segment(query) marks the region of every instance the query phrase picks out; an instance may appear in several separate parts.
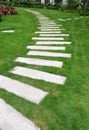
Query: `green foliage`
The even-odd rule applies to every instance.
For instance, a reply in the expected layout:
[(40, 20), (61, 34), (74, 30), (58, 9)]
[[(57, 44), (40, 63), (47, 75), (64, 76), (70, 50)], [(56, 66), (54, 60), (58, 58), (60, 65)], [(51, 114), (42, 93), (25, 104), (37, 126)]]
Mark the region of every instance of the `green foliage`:
[(79, 1), (77, 0), (68, 0), (68, 5), (67, 5), (69, 9), (76, 9), (79, 5)]
[(89, 0), (81, 0), (82, 4), (81, 5), (83, 9), (87, 9), (89, 6)]
[(35, 1), (34, 3), (34, 0), (31, 4), (31, 7), (36, 8), (44, 8), (44, 4), (40, 3), (39, 1)]
[(84, 16), (89, 16), (89, 10), (87, 9), (83, 9), (79, 10), (75, 10), (77, 11), (79, 15)]
[(61, 6), (60, 2), (59, 4), (57, 3), (53, 4), (49, 3), (47, 5), (46, 3), (46, 8), (49, 9), (58, 10)]

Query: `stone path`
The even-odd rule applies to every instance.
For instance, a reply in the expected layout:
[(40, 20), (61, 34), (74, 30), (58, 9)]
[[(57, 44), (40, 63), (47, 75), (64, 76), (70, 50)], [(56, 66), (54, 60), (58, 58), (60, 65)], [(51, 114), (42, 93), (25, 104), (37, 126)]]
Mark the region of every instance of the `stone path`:
[(71, 58), (71, 54), (67, 53), (59, 53), (53, 52), (49, 52), (35, 51), (29, 51), (27, 54), (27, 55), (40, 56), (54, 57), (58, 57), (67, 58)]
[(54, 41), (56, 40), (60, 41), (58, 40), (64, 40), (64, 38), (59, 38), (47, 37), (49, 38), (45, 37), (33, 37), (32, 40), (39, 40), (43, 41), (41, 40), (47, 41), (47, 40), (51, 41), (55, 40)]
[(0, 99), (0, 129), (3, 130), (40, 130), (40, 128), (37, 128), (32, 121), (31, 121), (26, 118), (21, 114), (18, 112), (8, 104), (5, 102), (3, 101), (5, 100)]
[(0, 32), (7, 33), (13, 33), (15, 31), (13, 30), (4, 30)]
[(59, 21), (67, 21), (70, 20), (68, 21), (73, 20), (79, 20), (80, 18), (84, 18), (82, 17), (77, 17), (75, 18), (68, 18), (64, 19), (58, 18)]
[[(30, 49), (27, 54), (26, 57), (18, 57), (15, 59), (15, 63), (16, 62), (24, 63), (30, 65), (46, 66), (55, 67), (59, 69), (60, 67), (62, 70), (63, 62), (64, 61), (50, 60), (44, 60), (43, 57), (52, 57), (71, 58), (71, 54), (66, 52), (67, 53), (61, 52), (67, 49), (66, 48), (65, 46), (58, 46), (61, 45), (65, 45), (70, 44), (72, 43), (68, 41), (64, 41), (64, 37), (67, 36), (69, 36), (69, 34), (62, 34), (62, 30), (66, 30), (62, 28), (61, 29), (62, 25), (58, 25), (53, 21), (37, 12), (29, 10), (25, 10), (32, 13), (36, 15), (39, 20), (40, 25), (38, 27), (39, 31), (34, 32), (37, 34), (39, 34), (39, 37), (34, 37), (31, 39), (36, 41), (36, 44), (32, 46), (30, 45), (25, 48)], [(2, 75), (0, 75), (0, 88), (2, 88), (9, 92), (14, 93), (14, 94), (27, 100), (36, 104), (39, 104), (49, 93), (43, 90), (39, 89), (35, 86), (31, 86), (29, 85), (16, 80)], [(40, 128), (37, 128), (32, 121), (31, 121), (24, 117), (18, 112), (1, 99), (0, 100), (0, 107), (1, 105), (2, 109), (0, 109), (0, 114), (2, 118), (0, 120), (0, 126), (2, 130), (40, 130)], [(67, 77), (62, 75), (51, 73), (45, 71), (41, 71), (36, 69), (33, 69), (29, 67), (24, 67), (20, 65), (21, 66), (16, 66), (10, 70), (9, 69), (9, 73), (11, 73), (15, 75), (18, 75), (23, 77), (27, 77), (33, 79), (35, 83), (35, 79), (38, 80), (42, 80), (43, 82), (57, 84), (62, 85), (66, 82), (67, 78)], [(37, 56), (37, 58), (31, 58), (31, 56)], [(62, 51), (60, 52), (52, 52), (54, 51)], [(39, 57), (42, 56), (42, 58)], [(8, 119), (8, 123), (7, 121)]]
[(27, 46), (28, 50), (29, 49), (42, 50), (65, 50), (65, 47), (61, 46), (62, 47), (56, 46)]
[(47, 60), (40, 59), (34, 58), (29, 58), (19, 57), (14, 61), (19, 62), (29, 64), (43, 66), (48, 66), (52, 67), (50, 66), (55, 67), (62, 68), (63, 62), (59, 61)]
[(2, 88), (8, 91), (9, 92), (16, 94), (16, 95), (26, 99), (27, 100), (37, 104), (39, 104), (44, 97), (49, 93), (44, 91), (29, 85), (13, 79), (9, 78), (5, 76), (0, 75), (0, 88)]
[(40, 45), (38, 44), (43, 45), (57, 45), (55, 44), (59, 45), (63, 44), (61, 45), (66, 44), (71, 44), (71, 42), (59, 41), (44, 41), (46, 42), (42, 41), (39, 41), (35, 43), (37, 44)]
[(20, 75), (26, 77), (40, 80), (43, 80), (47, 82), (59, 84), (64, 84), (64, 83), (66, 79), (66, 77), (64, 76), (62, 76), (54, 74), (48, 73), (46, 72), (33, 69), (26, 68), (24, 67), (17, 66), (12, 70), (10, 71), (11, 73)]
[(43, 33), (39, 35), (42, 36), (46, 36), (44, 37), (48, 36), (46, 37), (50, 36), (54, 36), (52, 37), (59, 36), (69, 36), (69, 34), (47, 34)]
[(58, 34), (62, 32), (60, 31), (52, 31), (54, 32), (50, 31), (52, 32), (44, 31), (38, 31), (40, 32), (36, 32), (34, 33), (43, 34)]

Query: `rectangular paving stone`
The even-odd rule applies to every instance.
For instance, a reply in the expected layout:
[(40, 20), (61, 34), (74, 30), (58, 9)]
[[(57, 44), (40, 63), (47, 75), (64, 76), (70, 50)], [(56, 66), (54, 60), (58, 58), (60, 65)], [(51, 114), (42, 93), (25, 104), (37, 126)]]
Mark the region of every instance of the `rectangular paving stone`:
[(37, 51), (30, 51), (26, 54), (28, 55), (41, 56), (45, 56), (54, 57), (58, 57), (67, 58), (71, 58), (71, 54), (67, 53), (61, 53), (51, 52)]
[(34, 87), (21, 82), (7, 77), (5, 76), (0, 75), (0, 88), (2, 88), (8, 91), (9, 92), (13, 93), (25, 99), (34, 103), (39, 104), (42, 100), (48, 93), (44, 91)]
[(52, 26), (50, 27), (48, 26), (44, 27), (42, 26), (43, 27), (38, 27), (38, 29), (58, 29), (60, 27), (56, 27)]
[(51, 32), (45, 31), (39, 31), (34, 33), (39, 34), (43, 34), (41, 33), (46, 34), (58, 34), (62, 32), (60, 31), (55, 31)]
[(62, 47), (56, 46), (27, 46), (28, 49), (34, 49), (38, 50), (36, 49), (43, 50), (65, 50), (65, 47), (61, 46)]
[(15, 109), (8, 104), (2, 99), (0, 97), (0, 130), (40, 130), (40, 128), (36, 127), (34, 123), (30, 120), (25, 117)]
[(55, 25), (57, 24), (54, 22), (50, 22), (46, 20), (47, 21), (39, 21), (41, 25), (42, 24), (47, 24), (52, 25), (50, 24)]
[(65, 20), (72, 20), (72, 18), (68, 18)]
[(45, 36), (43, 37), (48, 36), (46, 37), (50, 36), (54, 36), (52, 37), (59, 36), (69, 36), (69, 34), (49, 34), (51, 33), (47, 34), (42, 34), (44, 33), (41, 34), (40, 32), (40, 36)]
[(19, 57), (14, 61), (28, 64), (38, 65), (43, 66), (48, 66), (55, 67), (62, 68), (63, 62), (59, 61), (49, 60), (38, 59), (34, 58), (29, 58)]
[(67, 42), (61, 41), (63, 42), (55, 41), (37, 41), (36, 44), (39, 45), (55, 45), (53, 44), (61, 45), (65, 45), (63, 44), (67, 45), (65, 44), (71, 44), (71, 42)]
[(41, 29), (41, 31), (57, 31), (64, 30), (66, 29), (60, 29), (62, 28), (58, 29), (48, 29), (50, 28), (46, 29), (42, 28), (44, 29)]
[(49, 41), (54, 40), (54, 41), (57, 40), (64, 40), (64, 38), (60, 37), (62, 38), (58, 38), (46, 37), (33, 37), (32, 40), (51, 40)]
[(59, 19), (61, 18), (57, 19), (61, 21), (66, 21), (66, 19)]
[(49, 18), (45, 17), (38, 17), (39, 20), (51, 20)]
[(65, 76), (61, 76), (59, 75), (53, 74), (46, 72), (33, 69), (22, 67), (17, 66), (12, 70), (10, 71), (11, 73), (20, 75), (26, 77), (40, 80), (43, 80), (47, 82), (58, 84), (64, 84), (67, 78)]
[(40, 24), (41, 27), (59, 27), (63, 25), (56, 25), (44, 24)]

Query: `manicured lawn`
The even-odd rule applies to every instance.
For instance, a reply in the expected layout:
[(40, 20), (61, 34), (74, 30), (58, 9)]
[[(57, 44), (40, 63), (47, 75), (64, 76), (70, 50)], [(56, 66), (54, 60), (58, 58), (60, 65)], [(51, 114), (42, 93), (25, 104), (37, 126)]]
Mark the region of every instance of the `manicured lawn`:
[[(4, 33), (0, 32), (0, 75), (4, 75), (18, 80), (37, 87), (43, 90), (45, 90), (49, 92), (49, 93), (43, 101), (38, 105), (35, 104), (27, 101), (21, 98), (2, 89), (0, 89), (0, 98), (2, 98), (8, 103), (19, 111), (25, 116), (34, 122), (37, 126), (41, 128), (41, 130), (89, 130), (89, 75), (89, 60), (88, 62), (89, 56), (89, 17), (85, 17), (81, 19), (63, 22), (56, 20), (59, 18), (80, 17), (76, 14), (67, 13), (56, 11), (50, 10), (34, 9), (36, 12), (36, 10), (55, 21), (58, 24), (62, 24), (63, 26), (66, 30), (61, 32), (70, 34), (70, 36), (64, 39), (67, 41), (71, 41), (73, 43), (70, 45), (66, 45), (66, 51), (60, 51), (63, 52), (68, 52), (72, 54), (72, 58), (71, 59), (61, 58), (50, 58), (44, 57), (44, 59), (52, 59), (61, 61), (65, 61), (62, 69), (60, 69), (52, 67), (43, 67), (32, 65), (28, 65), (14, 62), (15, 58), (22, 56), (27, 57), (26, 55), (28, 51), (26, 48), (27, 45), (32, 45), (36, 43), (30, 39), (33, 37), (38, 35), (33, 32), (37, 31), (38, 21), (38, 20), (35, 15), (32, 14), (21, 9), (18, 9), (18, 15), (8, 16), (2, 17), (3, 22), (0, 22), (0, 31), (6, 29), (12, 29), (16, 31), (13, 33)], [(67, 76), (68, 78), (65, 84), (66, 85), (59, 85), (48, 83), (44, 81), (39, 80), (35, 80), (11, 74), (7, 72), (17, 65), (25, 66), (27, 67), (45, 71), (48, 72), (56, 74), (63, 75)], [(43, 57), (31, 56), (32, 57), (42, 58)]]

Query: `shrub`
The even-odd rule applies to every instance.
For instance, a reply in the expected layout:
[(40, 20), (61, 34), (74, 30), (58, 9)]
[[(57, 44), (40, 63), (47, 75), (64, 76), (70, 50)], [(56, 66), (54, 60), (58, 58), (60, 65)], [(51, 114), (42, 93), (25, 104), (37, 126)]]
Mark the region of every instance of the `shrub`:
[(15, 8), (7, 6), (8, 7), (6, 7), (2, 5), (0, 5), (0, 14), (1, 16), (6, 15), (10, 15), (17, 14), (17, 10), (15, 10)]
[(66, 5), (68, 9), (72, 9), (70, 10), (74, 9), (73, 10), (77, 8), (79, 6), (80, 2), (77, 0), (68, 0), (68, 4)]
[(36, 8), (44, 8), (44, 4), (43, 4), (39, 2), (32, 2), (31, 5), (31, 7)]
[(60, 4), (54, 3), (56, 4), (47, 3), (46, 6), (47, 10), (48, 9), (58, 10), (61, 6)]
[(87, 9), (80, 9), (82, 10), (77, 10), (78, 14), (82, 16), (89, 16), (89, 10)]

